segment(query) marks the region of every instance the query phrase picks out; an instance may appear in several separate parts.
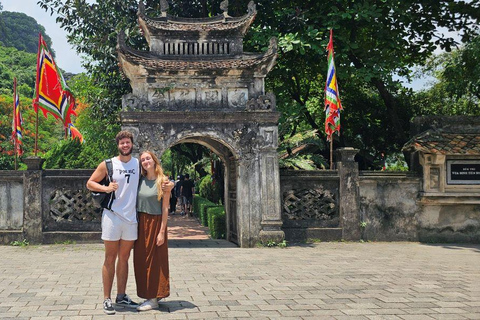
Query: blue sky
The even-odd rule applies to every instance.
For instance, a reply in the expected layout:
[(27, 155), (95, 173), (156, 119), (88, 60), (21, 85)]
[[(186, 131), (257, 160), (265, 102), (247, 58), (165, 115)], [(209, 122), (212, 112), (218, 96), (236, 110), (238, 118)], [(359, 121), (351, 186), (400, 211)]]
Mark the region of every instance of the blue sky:
[(75, 73), (79, 73), (85, 71), (81, 66), (81, 59), (78, 55), (67, 42), (66, 36), (66, 32), (57, 25), (55, 21), (55, 17), (46, 12), (37, 5), (37, 0), (0, 0), (3, 6), (3, 11), (22, 12), (34, 18), (41, 25), (45, 28), (46, 32), (52, 39), (52, 47), (56, 54), (56, 61), (59, 67), (68, 72)]

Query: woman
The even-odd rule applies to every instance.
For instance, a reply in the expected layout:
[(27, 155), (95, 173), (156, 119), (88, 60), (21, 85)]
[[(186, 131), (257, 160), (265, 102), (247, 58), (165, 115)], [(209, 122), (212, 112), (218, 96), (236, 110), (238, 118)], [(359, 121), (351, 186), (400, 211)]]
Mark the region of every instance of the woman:
[[(167, 222), (169, 207), (169, 201), (172, 184), (164, 174), (158, 158), (150, 151), (145, 151), (140, 155), (141, 169), (141, 174), (137, 200), (138, 222), (138, 238), (134, 246), (134, 266), (137, 289), (137, 295), (142, 298), (146, 299), (144, 303), (137, 307), (137, 310), (142, 311), (150, 310), (154, 308), (158, 308), (158, 300), (170, 296), (167, 234)], [(161, 187), (164, 182), (169, 183), (168, 187)]]

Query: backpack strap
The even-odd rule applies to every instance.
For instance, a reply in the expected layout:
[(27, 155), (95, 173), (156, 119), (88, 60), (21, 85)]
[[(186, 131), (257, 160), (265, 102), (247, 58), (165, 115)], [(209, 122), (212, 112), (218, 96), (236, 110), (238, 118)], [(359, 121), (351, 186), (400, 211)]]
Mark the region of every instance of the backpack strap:
[(112, 179), (113, 181), (113, 167), (112, 160), (110, 159), (106, 159), (105, 161), (107, 169), (107, 174), (111, 183)]
[[(109, 182), (112, 182), (113, 180), (113, 166), (112, 159), (106, 159), (105, 161), (107, 169), (107, 174), (109, 178)], [(106, 207), (107, 209), (111, 210), (111, 207), (116, 197), (115, 194), (115, 192), (113, 192), (112, 191), (111, 196)]]

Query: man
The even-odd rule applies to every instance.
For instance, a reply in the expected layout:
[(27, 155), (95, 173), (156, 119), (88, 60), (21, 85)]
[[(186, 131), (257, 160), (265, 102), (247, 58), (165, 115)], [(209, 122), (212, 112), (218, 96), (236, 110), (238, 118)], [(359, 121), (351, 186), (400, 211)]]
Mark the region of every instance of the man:
[(189, 174), (185, 174), (185, 179), (182, 184), (181, 189), (181, 193), (184, 198), (185, 212), (186, 216), (189, 218), (192, 207), (193, 201), (194, 187), (194, 183), (193, 181), (189, 179)]
[[(111, 159), (113, 170), (112, 181), (107, 187), (98, 183), (109, 174), (105, 161), (101, 162), (87, 182), (87, 188), (92, 191), (114, 193), (114, 199), (110, 210), (104, 208), (102, 216), (102, 238), (105, 248), (105, 258), (102, 270), (103, 288), (104, 296), (103, 309), (106, 314), (115, 314), (111, 298), (111, 294), (115, 273), (117, 277), (117, 288), (116, 305), (134, 308), (138, 307), (137, 303), (133, 302), (126, 293), (126, 289), (128, 273), (128, 261), (131, 250), (137, 237), (137, 218), (136, 207), (137, 191), (141, 172), (138, 159), (132, 157), (133, 145), (133, 134), (127, 131), (120, 131), (116, 136), (115, 140), (117, 144), (119, 155)], [(172, 189), (173, 185), (163, 185), (163, 187)]]

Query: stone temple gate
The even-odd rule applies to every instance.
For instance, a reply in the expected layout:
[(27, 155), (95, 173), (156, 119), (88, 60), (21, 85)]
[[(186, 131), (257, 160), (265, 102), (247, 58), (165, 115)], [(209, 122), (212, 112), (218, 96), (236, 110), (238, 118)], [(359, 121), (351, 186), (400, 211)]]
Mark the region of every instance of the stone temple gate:
[(243, 39), (257, 13), (254, 2), (249, 2), (247, 14), (240, 17), (231, 17), (228, 13), (228, 0), (221, 3), (222, 14), (215, 17), (196, 19), (174, 17), (169, 15), (167, 1), (161, 1), (161, 17), (149, 17), (141, 0), (138, 12), (139, 24), (150, 47), (149, 51), (133, 50), (126, 45), (125, 35), (121, 33), (118, 38), (118, 55), (121, 68), (130, 81), (132, 93), (125, 95), (122, 102), (122, 128), (134, 133), (139, 150), (154, 150), (159, 154), (176, 144), (189, 142), (203, 145), (209, 148), (220, 157), (225, 165), (225, 207), (227, 215), (227, 239), (243, 247), (252, 247), (259, 241), (281, 241), (285, 237), (282, 230), (279, 170), (277, 155), (279, 113), (276, 109), (275, 96), (264, 89), (264, 79), (275, 63), (277, 47), (276, 40), (272, 37), (267, 51), (261, 54), (243, 53)]

